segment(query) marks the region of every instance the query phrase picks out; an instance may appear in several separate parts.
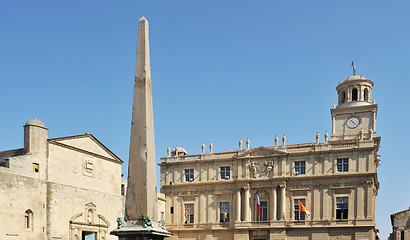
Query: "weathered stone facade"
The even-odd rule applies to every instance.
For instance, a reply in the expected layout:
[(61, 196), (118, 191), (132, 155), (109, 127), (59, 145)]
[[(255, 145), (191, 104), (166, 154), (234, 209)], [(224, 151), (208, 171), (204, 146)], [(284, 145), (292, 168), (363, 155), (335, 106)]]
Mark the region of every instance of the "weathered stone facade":
[(389, 237), (388, 240), (405, 240), (410, 239), (410, 207), (409, 209), (392, 214), (391, 215), (392, 232)]
[(0, 152), (0, 205), (4, 206), (0, 210), (0, 239), (59, 239), (70, 240), (93, 239), (97, 240), (116, 239), (116, 237), (108, 235), (110, 231), (116, 228), (116, 219), (124, 215), (124, 199), (126, 181), (121, 178), (121, 169), (122, 161), (92, 135), (88, 133), (81, 135), (52, 139), (48, 139), (48, 130), (41, 121), (35, 119), (27, 122), (24, 128), (24, 148)]
[[(173, 239), (250, 239), (254, 240), (267, 239), (376, 239), (375, 216), (375, 200), (379, 186), (377, 175), (377, 169), (379, 162), (377, 154), (381, 138), (375, 136), (377, 104), (371, 103), (370, 98), (373, 82), (362, 77), (354, 75), (338, 85), (339, 103), (331, 110), (333, 126), (330, 142), (326, 131), (323, 142), (317, 134), (315, 143), (286, 145), (286, 135), (282, 139), (282, 145), (278, 146), (278, 136), (275, 140), (275, 146), (254, 148), (249, 147), (251, 141), (246, 140), (246, 149), (242, 149), (242, 139), (239, 143), (239, 149), (216, 153), (212, 153), (212, 144), (210, 144), (210, 153), (204, 153), (204, 143), (202, 154), (190, 155), (178, 148), (174, 149), (168, 156), (161, 158), (161, 191), (166, 194), (166, 213), (167, 229), (174, 234)], [(299, 210), (299, 200), (311, 212), (310, 220)], [(257, 190), (259, 192), (261, 215), (257, 210)]]

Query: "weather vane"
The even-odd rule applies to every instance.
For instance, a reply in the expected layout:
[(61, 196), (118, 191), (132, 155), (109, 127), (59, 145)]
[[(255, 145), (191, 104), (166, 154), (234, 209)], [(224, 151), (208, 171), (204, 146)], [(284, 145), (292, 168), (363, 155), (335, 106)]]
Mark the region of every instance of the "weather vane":
[(356, 69), (354, 63), (354, 61), (352, 61), (351, 66), (353, 69), (353, 75), (356, 75)]

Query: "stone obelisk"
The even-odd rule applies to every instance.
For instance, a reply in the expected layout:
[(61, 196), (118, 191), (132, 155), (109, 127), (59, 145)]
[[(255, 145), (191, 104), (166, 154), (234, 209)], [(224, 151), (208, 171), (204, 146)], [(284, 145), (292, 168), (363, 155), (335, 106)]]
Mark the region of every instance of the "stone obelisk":
[(139, 21), (136, 67), (133, 106), (130, 145), (130, 149), (128, 173), (128, 182), (125, 209), (126, 213), (125, 220), (137, 220), (144, 214), (152, 217), (155, 222), (157, 219), (157, 210), (158, 206), (157, 195), (156, 164), (155, 151), (154, 129), (151, 79), (150, 64), (148, 22), (143, 16)]
[[(149, 49), (148, 28), (148, 22), (143, 16), (139, 21), (136, 68), (134, 88), (134, 93), (132, 117), (128, 174), (128, 181), (125, 208), (125, 216), (126, 224), (121, 218), (117, 218), (118, 228), (110, 233), (117, 236), (121, 240), (144, 240), (151, 239), (160, 240), (173, 235), (165, 229), (165, 222), (157, 220), (158, 199), (157, 199), (155, 146), (154, 133), (153, 112)], [(143, 215), (147, 215), (144, 219), (140, 219)]]

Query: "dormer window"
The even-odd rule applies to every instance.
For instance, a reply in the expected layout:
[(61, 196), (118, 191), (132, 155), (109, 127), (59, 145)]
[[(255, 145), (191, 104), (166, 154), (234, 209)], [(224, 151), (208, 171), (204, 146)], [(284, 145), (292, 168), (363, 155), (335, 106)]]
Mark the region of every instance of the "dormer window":
[(357, 101), (358, 99), (358, 92), (357, 88), (353, 88), (352, 93), (352, 101)]

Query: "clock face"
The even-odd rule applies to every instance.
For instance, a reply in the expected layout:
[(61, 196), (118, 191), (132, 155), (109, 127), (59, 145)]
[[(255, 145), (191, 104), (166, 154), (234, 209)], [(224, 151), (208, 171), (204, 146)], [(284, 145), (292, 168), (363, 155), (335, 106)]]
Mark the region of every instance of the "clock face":
[(348, 119), (346, 123), (346, 125), (350, 128), (356, 128), (360, 123), (361, 122), (359, 118), (356, 117), (352, 117)]

